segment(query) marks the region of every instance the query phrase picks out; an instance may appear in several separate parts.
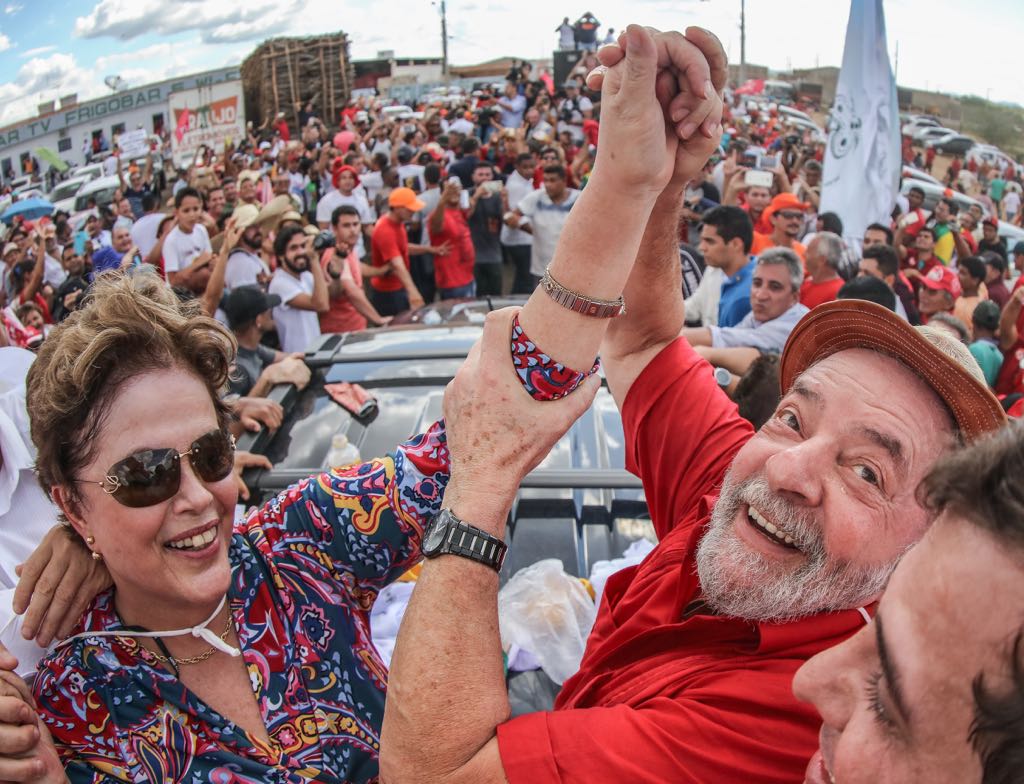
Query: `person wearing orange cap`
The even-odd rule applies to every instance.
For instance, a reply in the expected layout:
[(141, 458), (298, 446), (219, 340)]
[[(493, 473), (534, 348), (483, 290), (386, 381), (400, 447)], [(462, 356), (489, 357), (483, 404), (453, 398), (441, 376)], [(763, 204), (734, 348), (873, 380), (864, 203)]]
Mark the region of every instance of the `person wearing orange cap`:
[(425, 205), (410, 188), (400, 187), (392, 190), (388, 197), (389, 211), (377, 222), (371, 237), (371, 263), (374, 268), (389, 268), (389, 272), (371, 278), (371, 302), (382, 316), (393, 316), (408, 309), (422, 307), (425, 301), (411, 278), (409, 254), (445, 254), (448, 249), (448, 242), (439, 247), (409, 243), (404, 224), (412, 220), (413, 214), (423, 209)]
[(762, 216), (773, 226), (771, 234), (755, 233), (751, 254), (756, 256), (766, 249), (772, 247), (785, 247), (794, 251), (801, 259), (805, 258), (806, 248), (797, 239), (803, 226), (805, 215), (810, 205), (800, 201), (793, 193), (785, 192), (774, 197)]
[(919, 277), (920, 286), (918, 294), (919, 300), (919, 307), (922, 323), (927, 324), (930, 318), (937, 313), (952, 313), (957, 299), (961, 296), (962, 290), (958, 274), (947, 267), (940, 265), (935, 265), (927, 273)]

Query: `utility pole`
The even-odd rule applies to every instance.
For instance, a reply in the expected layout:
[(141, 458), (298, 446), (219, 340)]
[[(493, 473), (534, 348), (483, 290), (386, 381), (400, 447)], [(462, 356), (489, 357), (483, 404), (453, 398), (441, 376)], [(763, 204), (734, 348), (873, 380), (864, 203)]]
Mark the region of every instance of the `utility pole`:
[(446, 80), (449, 74), (448, 55), (448, 41), (446, 15), (446, 0), (440, 0), (441, 22), (442, 54), (442, 75)]
[(741, 38), (740, 42), (741, 46), (740, 56), (739, 77), (738, 81), (740, 86), (747, 81), (746, 70), (745, 39), (745, 0), (741, 0), (740, 34)]

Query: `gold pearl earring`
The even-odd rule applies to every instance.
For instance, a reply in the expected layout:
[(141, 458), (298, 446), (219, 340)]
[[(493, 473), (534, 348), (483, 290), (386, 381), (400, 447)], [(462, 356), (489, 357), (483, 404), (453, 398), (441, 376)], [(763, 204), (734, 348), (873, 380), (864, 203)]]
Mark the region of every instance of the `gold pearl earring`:
[[(89, 546), (90, 550), (95, 543), (95, 538), (91, 535), (85, 538), (86, 544)], [(101, 554), (93, 550), (91, 553), (93, 560), (98, 561), (102, 560)]]

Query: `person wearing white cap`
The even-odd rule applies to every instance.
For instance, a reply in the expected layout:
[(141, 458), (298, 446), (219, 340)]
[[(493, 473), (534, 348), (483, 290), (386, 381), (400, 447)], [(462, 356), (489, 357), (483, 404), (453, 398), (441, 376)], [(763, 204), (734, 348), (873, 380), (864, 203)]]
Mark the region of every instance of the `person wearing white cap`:
[(229, 291), (244, 285), (256, 285), (264, 287), (269, 282), (270, 270), (260, 255), (263, 240), (262, 227), (257, 221), (260, 211), (255, 205), (243, 204), (235, 209), (231, 217), (243, 231), (238, 244), (229, 254), (225, 275), (225, 289)]

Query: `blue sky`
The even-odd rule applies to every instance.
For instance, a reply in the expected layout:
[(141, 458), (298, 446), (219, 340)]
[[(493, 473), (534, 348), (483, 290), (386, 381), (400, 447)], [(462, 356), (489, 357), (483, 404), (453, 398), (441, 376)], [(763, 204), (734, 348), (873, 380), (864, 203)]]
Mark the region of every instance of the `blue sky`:
[[(262, 39), (276, 35), (300, 35), (343, 29), (352, 37), (354, 57), (372, 56), (380, 49), (394, 49), (399, 56), (440, 55), (438, 8), (429, 0), (250, 0), (239, 2), (197, 0), (0, 0), (0, 123), (6, 124), (35, 113), (35, 104), (75, 91), (83, 99), (105, 94), (104, 77), (119, 74), (130, 86), (241, 61)], [(898, 78), (901, 85), (979, 95), (1024, 104), (1021, 49), (1024, 38), (1024, 4), (1017, 0), (885, 0), (890, 54), (899, 42)], [(733, 62), (739, 62), (739, 0), (632, 0), (626, 17), (622, 0), (586, 0), (587, 5), (534, 0), (448, 0), (451, 61), (465, 65), (508, 54), (534, 59), (549, 55), (556, 39), (553, 30), (565, 14), (575, 18), (588, 8), (603, 22), (618, 29), (633, 20), (665, 29), (699, 23), (719, 34)], [(777, 68), (840, 64), (849, 3), (844, 0), (749, 0), (747, 7), (747, 61)]]

